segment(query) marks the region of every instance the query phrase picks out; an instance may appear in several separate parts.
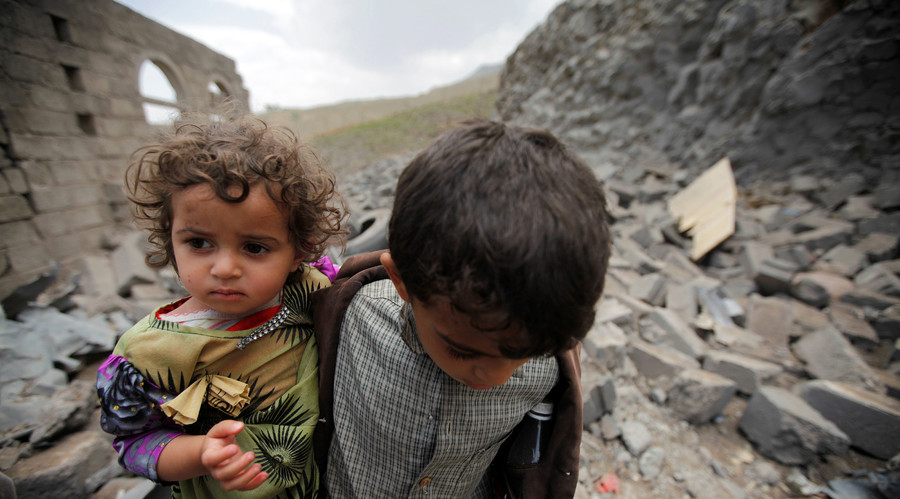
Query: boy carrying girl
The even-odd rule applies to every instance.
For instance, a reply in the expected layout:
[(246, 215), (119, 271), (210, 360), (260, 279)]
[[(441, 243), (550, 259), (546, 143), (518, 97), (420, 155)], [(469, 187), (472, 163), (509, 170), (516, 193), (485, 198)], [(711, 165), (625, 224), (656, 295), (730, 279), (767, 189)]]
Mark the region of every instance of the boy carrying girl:
[(572, 497), (577, 483), (582, 422), (579, 344), (594, 321), (594, 308), (601, 295), (610, 251), (608, 218), (602, 186), (584, 162), (548, 132), (474, 120), (446, 133), (415, 157), (399, 178), (389, 230), (389, 251), (350, 257), (332, 285), (313, 294), (313, 314), (320, 355), (320, 420), (314, 436), (316, 459), (331, 497), (491, 497), (499, 487), (497, 453), (527, 412), (549, 395), (554, 403), (554, 429), (539, 465), (525, 472), (524, 485), (527, 497)]

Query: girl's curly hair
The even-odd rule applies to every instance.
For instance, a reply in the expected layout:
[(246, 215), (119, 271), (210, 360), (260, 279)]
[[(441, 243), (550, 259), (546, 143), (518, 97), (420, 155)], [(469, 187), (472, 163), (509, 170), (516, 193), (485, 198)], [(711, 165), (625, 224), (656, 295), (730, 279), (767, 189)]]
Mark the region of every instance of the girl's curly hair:
[(322, 165), (312, 149), (300, 143), (295, 134), (285, 127), (270, 127), (257, 117), (245, 116), (222, 122), (214, 122), (202, 116), (188, 116), (176, 122), (172, 131), (160, 138), (159, 142), (141, 147), (133, 153), (125, 177), (126, 195), (132, 203), (135, 220), (150, 231), (148, 239), (152, 246), (146, 257), (147, 264), (157, 269), (171, 263), (176, 269), (171, 236), (173, 194), (193, 185), (208, 184), (220, 199), (232, 203), (239, 203), (246, 199), (252, 186), (262, 182), (273, 201), (286, 211), (291, 242), (305, 254), (304, 262), (317, 261), (329, 244), (342, 243), (347, 230), (342, 227), (347, 211), (345, 199), (335, 190), (335, 176)]

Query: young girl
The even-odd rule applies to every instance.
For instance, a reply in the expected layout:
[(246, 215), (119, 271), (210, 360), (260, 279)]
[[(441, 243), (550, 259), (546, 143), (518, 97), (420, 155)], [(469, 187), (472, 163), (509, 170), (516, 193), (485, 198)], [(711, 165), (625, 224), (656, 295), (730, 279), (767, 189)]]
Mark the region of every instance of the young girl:
[(318, 354), (309, 313), (309, 294), (331, 284), (335, 271), (322, 252), (333, 237), (342, 235), (345, 204), (334, 188), (334, 178), (289, 131), (269, 128), (256, 118), (246, 117), (231, 122), (202, 124), (178, 123), (173, 134), (137, 150), (126, 174), (126, 187), (138, 221), (148, 225), (153, 250), (146, 256), (149, 266), (173, 265), (189, 296), (155, 310), (123, 335), (109, 358), (98, 370), (97, 387), (102, 409), (101, 427), (115, 436), (114, 445), (124, 468), (155, 481), (173, 484), (174, 497), (229, 497), (229, 491), (242, 491), (240, 497), (303, 497), (316, 495), (320, 481), (312, 453), (312, 432), (318, 418)]

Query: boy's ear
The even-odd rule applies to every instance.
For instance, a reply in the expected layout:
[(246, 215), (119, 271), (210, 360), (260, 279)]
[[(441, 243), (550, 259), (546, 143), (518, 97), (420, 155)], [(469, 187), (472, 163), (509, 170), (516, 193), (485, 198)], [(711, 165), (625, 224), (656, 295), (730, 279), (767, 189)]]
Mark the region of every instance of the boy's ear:
[(410, 302), (409, 296), (395, 264), (389, 252), (385, 252), (380, 256), (380, 260), (386, 269), (392, 282), (401, 298), (405, 301)]

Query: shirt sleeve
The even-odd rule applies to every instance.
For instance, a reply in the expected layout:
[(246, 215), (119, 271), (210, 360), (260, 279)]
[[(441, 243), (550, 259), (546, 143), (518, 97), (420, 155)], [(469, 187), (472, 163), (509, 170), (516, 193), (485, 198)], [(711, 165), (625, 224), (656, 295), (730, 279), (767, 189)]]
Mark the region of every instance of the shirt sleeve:
[(159, 408), (161, 404), (172, 398), (174, 395), (161, 389), (148, 380), (129, 362), (123, 356), (111, 355), (98, 369), (96, 385), (101, 409), (100, 423), (103, 430), (114, 436), (113, 446), (119, 455), (119, 462), (125, 469), (154, 481), (159, 481), (157, 474), (157, 462), (162, 451), (166, 444), (184, 433), (183, 429), (165, 416)]

